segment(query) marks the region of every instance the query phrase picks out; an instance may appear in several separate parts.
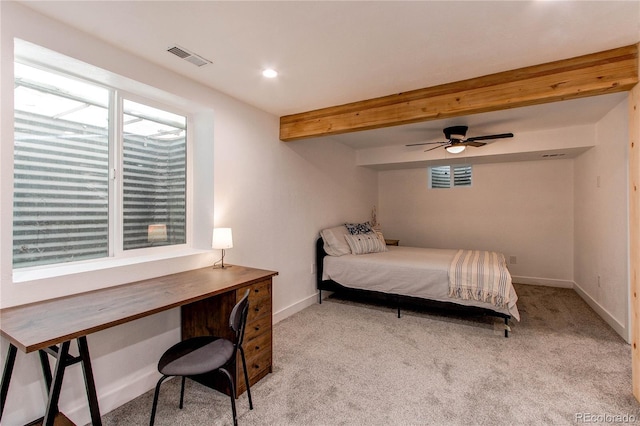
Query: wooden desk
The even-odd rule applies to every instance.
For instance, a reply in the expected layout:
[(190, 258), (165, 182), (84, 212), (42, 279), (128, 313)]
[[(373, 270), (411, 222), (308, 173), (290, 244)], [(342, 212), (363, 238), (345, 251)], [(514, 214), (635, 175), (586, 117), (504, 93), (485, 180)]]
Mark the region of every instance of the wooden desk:
[[(277, 272), (238, 266), (223, 269), (208, 267), (99, 290), (0, 310), (0, 334), (10, 342), (0, 389), (0, 420), (4, 409), (17, 349), (27, 353), (38, 350), (49, 395), (43, 425), (52, 425), (58, 409), (58, 402), (65, 367), (78, 363), (82, 364), (92, 421), (93, 425), (101, 425), (100, 415), (86, 337), (88, 334), (173, 308), (181, 307), (183, 338), (199, 335), (228, 335), (228, 317), (233, 306), (246, 290), (251, 288), (249, 320), (245, 337), (247, 362), (253, 369), (250, 376), (251, 385), (271, 371), (272, 336), (271, 331), (272, 313), (271, 290), (272, 278)], [(69, 356), (69, 346), (73, 338), (77, 340), (79, 357)], [(47, 354), (52, 355), (57, 361), (52, 375)], [(240, 383), (236, 374), (238, 394), (245, 390), (244, 383)]]

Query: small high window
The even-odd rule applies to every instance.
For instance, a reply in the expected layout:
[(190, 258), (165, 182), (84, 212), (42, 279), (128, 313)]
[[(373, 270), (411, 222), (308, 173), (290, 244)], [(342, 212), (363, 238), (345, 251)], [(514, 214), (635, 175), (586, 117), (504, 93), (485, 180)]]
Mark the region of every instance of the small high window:
[(447, 188), (471, 186), (472, 176), (472, 169), (471, 165), (456, 165), (454, 166), (434, 166), (429, 168), (430, 188)]

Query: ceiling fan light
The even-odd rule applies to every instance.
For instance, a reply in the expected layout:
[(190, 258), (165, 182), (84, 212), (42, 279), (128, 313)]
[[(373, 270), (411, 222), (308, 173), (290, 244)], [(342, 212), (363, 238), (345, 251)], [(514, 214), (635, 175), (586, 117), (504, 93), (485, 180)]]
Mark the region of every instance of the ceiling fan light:
[(453, 145), (445, 148), (447, 151), (448, 152), (452, 154), (458, 154), (464, 151), (466, 147), (465, 145)]

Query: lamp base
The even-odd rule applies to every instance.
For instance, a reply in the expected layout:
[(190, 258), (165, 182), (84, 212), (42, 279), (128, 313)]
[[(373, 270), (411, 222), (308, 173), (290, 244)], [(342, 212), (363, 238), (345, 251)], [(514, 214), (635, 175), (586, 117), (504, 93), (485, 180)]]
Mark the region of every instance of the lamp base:
[(213, 268), (214, 269), (228, 269), (232, 267), (234, 265), (215, 265), (214, 263)]
[(226, 269), (231, 267), (233, 265), (225, 265), (224, 262), (225, 251), (226, 250), (222, 249), (222, 256), (220, 260), (214, 263), (213, 268), (216, 269)]

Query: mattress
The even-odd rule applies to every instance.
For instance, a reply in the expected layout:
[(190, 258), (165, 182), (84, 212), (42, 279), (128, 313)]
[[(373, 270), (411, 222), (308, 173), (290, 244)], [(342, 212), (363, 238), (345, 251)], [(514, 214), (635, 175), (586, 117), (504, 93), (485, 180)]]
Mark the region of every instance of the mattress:
[(465, 306), (473, 306), (488, 309), (498, 313), (507, 314), (518, 320), (520, 316), (516, 305), (517, 295), (511, 282), (509, 282), (509, 303), (501, 309), (487, 302), (468, 300), (449, 297), (449, 268), (458, 250), (423, 248), (400, 246), (389, 246), (386, 252), (357, 255), (349, 254), (341, 256), (324, 256), (322, 280), (332, 280), (346, 287), (421, 298), (436, 301), (453, 303)]

